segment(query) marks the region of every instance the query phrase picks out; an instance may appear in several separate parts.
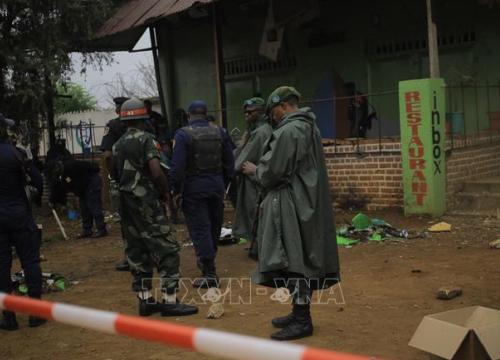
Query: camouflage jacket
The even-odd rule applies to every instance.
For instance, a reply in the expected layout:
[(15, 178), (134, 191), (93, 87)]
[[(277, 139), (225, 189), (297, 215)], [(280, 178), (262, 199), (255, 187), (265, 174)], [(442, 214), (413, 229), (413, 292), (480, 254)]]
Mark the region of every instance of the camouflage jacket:
[(153, 192), (157, 192), (151, 178), (148, 163), (151, 159), (156, 158), (160, 159), (159, 144), (154, 140), (154, 136), (150, 134), (135, 128), (129, 128), (125, 134), (117, 141), (113, 147), (113, 163), (117, 173), (117, 180), (119, 185), (120, 191), (130, 193), (138, 197), (143, 197), (147, 194)]

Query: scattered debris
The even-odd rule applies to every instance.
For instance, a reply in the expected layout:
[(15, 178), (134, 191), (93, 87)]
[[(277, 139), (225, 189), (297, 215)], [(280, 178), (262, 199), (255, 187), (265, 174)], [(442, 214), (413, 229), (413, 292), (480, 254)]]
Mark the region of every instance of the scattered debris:
[(437, 299), (446, 300), (450, 300), (457, 297), (462, 295), (462, 290), (460, 287), (454, 286), (444, 286), (439, 289), (436, 296)]
[(500, 249), (500, 239), (498, 239), (489, 243), (490, 248), (495, 249)]
[[(77, 284), (77, 281), (73, 282), (70, 281), (62, 275), (54, 273), (42, 273), (42, 292), (44, 293), (64, 291), (71, 285)], [(17, 291), (21, 295), (25, 295), (29, 292), (26, 284), (24, 271), (21, 270), (10, 277)]]
[(211, 305), (208, 311), (206, 318), (209, 319), (217, 319), (221, 318), (224, 313), (223, 303), (215, 303)]
[(406, 229), (398, 229), (381, 219), (372, 219), (363, 213), (359, 213), (353, 218), (351, 223), (338, 229), (337, 234), (337, 244), (343, 246), (349, 247), (359, 242), (376, 241), (378, 242), (383, 241), (389, 238), (398, 238), (409, 239), (421, 237), (425, 235), (415, 232), (411, 232)]
[(449, 224), (445, 222), (442, 222), (435, 224), (428, 228), (429, 231), (432, 232), (450, 232), (452, 227), (451, 224)]
[(419, 269), (414, 269), (410, 271), (413, 273), (421, 273), (423, 272)]

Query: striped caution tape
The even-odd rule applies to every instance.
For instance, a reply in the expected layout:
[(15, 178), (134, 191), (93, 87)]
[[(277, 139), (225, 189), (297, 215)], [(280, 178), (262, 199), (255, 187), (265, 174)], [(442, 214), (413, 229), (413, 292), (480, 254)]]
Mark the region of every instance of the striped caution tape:
[(225, 332), (174, 324), (162, 321), (152, 320), (105, 311), (71, 305), (56, 303), (9, 295), (0, 292), (0, 309), (37, 316), (66, 324), (98, 331), (110, 334), (117, 334), (152, 342), (157, 342), (187, 349), (201, 353), (227, 359), (240, 360), (373, 360), (377, 358), (352, 355), (326, 350), (317, 349), (295, 344), (277, 342), (253, 337), (234, 334)]

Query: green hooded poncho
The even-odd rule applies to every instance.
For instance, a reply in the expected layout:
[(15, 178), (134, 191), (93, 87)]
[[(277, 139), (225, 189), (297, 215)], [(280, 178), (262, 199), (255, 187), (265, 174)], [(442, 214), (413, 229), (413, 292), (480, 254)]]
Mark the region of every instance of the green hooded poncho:
[(272, 287), (281, 286), (280, 280), (298, 276), (313, 280), (310, 285), (312, 289), (327, 288), (339, 281), (339, 265), (335, 226), (329, 184), (320, 133), (315, 123), (315, 115), (306, 108), (285, 116), (275, 129), (256, 170), (256, 178), (265, 193), (260, 209), (257, 240), (259, 258), (257, 268), (252, 277), (255, 283)]
[(253, 240), (252, 228), (254, 224), (254, 220), (258, 203), (259, 189), (258, 183), (252, 177), (245, 175), (241, 172), (243, 164), (247, 161), (257, 164), (262, 156), (267, 142), (271, 136), (273, 130), (265, 118), (261, 117), (249, 130), (249, 138), (242, 148), (235, 162), (235, 170), (239, 176), (236, 212), (234, 220), (233, 233), (236, 237)]

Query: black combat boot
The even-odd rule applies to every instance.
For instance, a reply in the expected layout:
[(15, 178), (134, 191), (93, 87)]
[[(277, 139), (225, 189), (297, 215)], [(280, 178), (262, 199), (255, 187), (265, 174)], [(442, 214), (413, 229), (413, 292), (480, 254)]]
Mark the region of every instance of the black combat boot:
[(283, 341), (294, 340), (310, 336), (313, 334), (313, 327), (312, 320), (310, 314), (310, 305), (293, 305), (293, 320), (285, 327), (281, 330), (271, 335), (271, 338), (274, 340)]
[(92, 236), (92, 232), (82, 232), (81, 234), (77, 236), (77, 239), (82, 239), (91, 238)]
[(115, 269), (117, 271), (130, 271), (130, 267), (127, 258), (122, 259), (120, 262), (116, 264)]
[[(202, 277), (196, 279), (193, 283), (193, 288), (201, 288), (205, 289), (212, 288), (219, 288), (219, 279), (217, 275), (215, 266), (214, 261), (206, 261), (201, 263), (202, 271)], [(197, 264), (200, 265), (200, 263)]]
[(274, 318), (271, 322), (274, 327), (279, 328), (284, 328), (288, 326), (291, 322), (295, 320), (293, 313), (291, 313), (287, 315), (286, 316)]
[(161, 311), (160, 303), (159, 305), (156, 300), (152, 297), (151, 297), (146, 300), (140, 299), (139, 297), (139, 303), (138, 307), (140, 316), (145, 317), (149, 316), (157, 312)]
[(29, 316), (28, 325), (30, 327), (38, 327), (46, 323), (47, 321), (46, 319), (33, 316)]
[(93, 236), (93, 238), (99, 238), (106, 237), (108, 234), (108, 232), (106, 228), (105, 228), (98, 230)]
[(17, 321), (16, 316), (14, 312), (6, 311), (2, 311), (3, 318), (0, 322), (0, 329), (9, 331), (13, 331), (18, 329), (19, 327)]
[(158, 304), (161, 309), (161, 315), (165, 317), (172, 316), (186, 316), (193, 315), (198, 313), (198, 307), (180, 303), (177, 299), (175, 304), (166, 303), (165, 300), (162, 304)]

